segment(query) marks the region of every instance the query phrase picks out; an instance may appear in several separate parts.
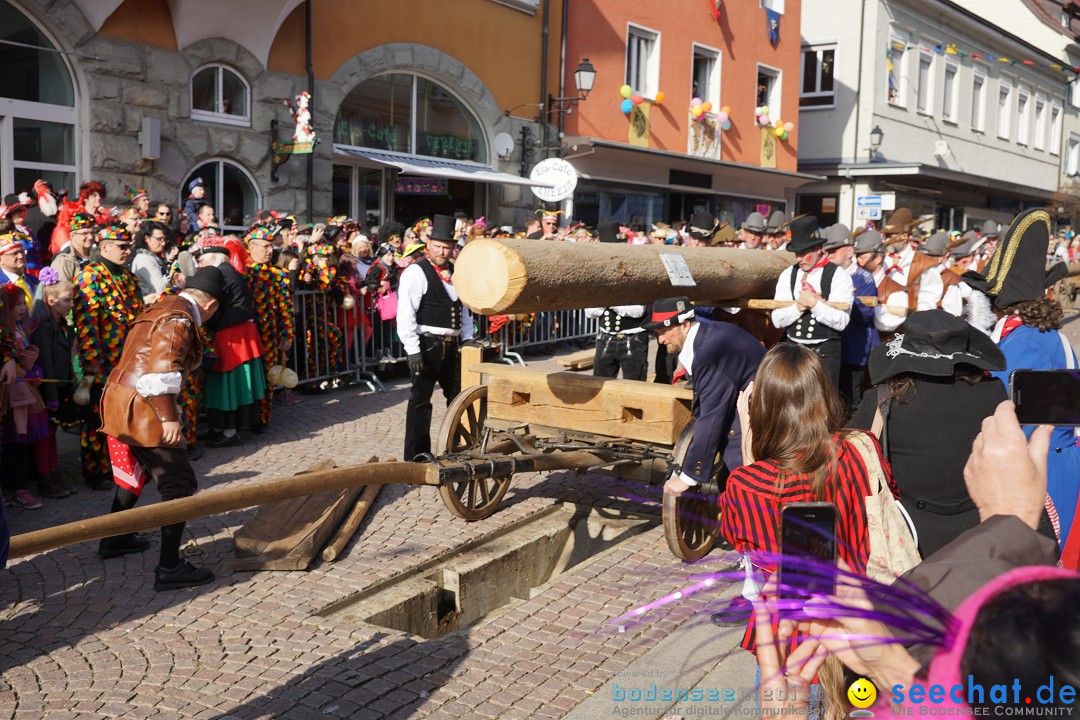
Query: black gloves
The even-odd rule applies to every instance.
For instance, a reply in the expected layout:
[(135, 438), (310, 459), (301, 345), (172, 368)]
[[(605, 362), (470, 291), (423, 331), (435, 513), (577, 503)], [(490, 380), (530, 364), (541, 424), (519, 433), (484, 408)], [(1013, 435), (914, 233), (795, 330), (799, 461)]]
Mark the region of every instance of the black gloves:
[(408, 365), (411, 376), (417, 376), (422, 372), (424, 364), (422, 353), (417, 353), (415, 354), (409, 354), (407, 358)]

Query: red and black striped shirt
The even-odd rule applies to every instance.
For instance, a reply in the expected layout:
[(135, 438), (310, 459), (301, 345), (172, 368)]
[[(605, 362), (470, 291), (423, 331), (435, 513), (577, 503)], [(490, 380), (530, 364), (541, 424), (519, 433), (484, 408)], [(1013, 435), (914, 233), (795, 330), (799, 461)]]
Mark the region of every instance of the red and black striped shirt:
[[(780, 509), (783, 504), (820, 500), (813, 495), (811, 479), (808, 474), (789, 475), (779, 482), (780, 469), (771, 460), (762, 460), (734, 470), (728, 479), (725, 491), (718, 500), (721, 510), (721, 534), (740, 553), (762, 552), (775, 554), (780, 552)], [(864, 573), (869, 554), (865, 498), (872, 494), (867, 466), (855, 447), (837, 435), (837, 475), (830, 479), (824, 499), (837, 505), (837, 553), (855, 572)], [(875, 437), (874, 445), (886, 478), (895, 497), (900, 497), (890, 471)], [(754, 630), (751, 622), (743, 638), (742, 647), (754, 652)], [(777, 569), (767, 562), (759, 567), (769, 575)]]

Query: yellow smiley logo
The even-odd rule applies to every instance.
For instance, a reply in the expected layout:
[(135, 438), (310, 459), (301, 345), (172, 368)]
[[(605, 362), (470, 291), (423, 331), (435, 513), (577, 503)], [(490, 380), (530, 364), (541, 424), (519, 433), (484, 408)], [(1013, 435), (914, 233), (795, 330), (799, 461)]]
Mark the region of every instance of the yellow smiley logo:
[(850, 703), (857, 708), (867, 708), (874, 704), (877, 695), (876, 688), (873, 683), (864, 678), (858, 678), (848, 689), (847, 693)]

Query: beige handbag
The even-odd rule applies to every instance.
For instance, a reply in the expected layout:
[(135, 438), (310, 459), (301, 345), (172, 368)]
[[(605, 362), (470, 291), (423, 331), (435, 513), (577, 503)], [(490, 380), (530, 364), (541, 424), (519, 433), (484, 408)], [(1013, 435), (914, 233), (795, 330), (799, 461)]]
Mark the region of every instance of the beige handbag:
[(894, 580), (919, 564), (922, 560), (918, 550), (916, 531), (906, 511), (890, 490), (874, 444), (869, 436), (861, 432), (853, 432), (846, 438), (859, 452), (868, 471), (872, 494), (864, 499), (867, 517), (867, 531), (870, 551), (865, 572), (869, 578), (890, 585)]

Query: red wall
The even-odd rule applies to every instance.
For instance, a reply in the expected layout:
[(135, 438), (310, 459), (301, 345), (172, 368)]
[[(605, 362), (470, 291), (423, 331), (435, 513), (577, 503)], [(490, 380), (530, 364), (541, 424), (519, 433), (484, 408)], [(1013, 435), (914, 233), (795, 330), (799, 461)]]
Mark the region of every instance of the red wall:
[(796, 123), (787, 141), (777, 142), (777, 169), (796, 171), (800, 66), (800, 0), (786, 0), (785, 14), (781, 18), (779, 43), (774, 49), (768, 41), (766, 13), (757, 0), (724, 0), (719, 24), (710, 15), (711, 0), (572, 0), (568, 19), (565, 87), (570, 95), (574, 89), (573, 71), (584, 56), (598, 69), (593, 93), (565, 120), (565, 133), (628, 143), (629, 117), (621, 112), (619, 88), (624, 84), (628, 21), (661, 33), (659, 88), (666, 96), (662, 105), (653, 105), (650, 111), (650, 148), (687, 153), (690, 114), (693, 42), (720, 50), (721, 76), (720, 106), (731, 106), (732, 129), (722, 135), (722, 160), (760, 165), (761, 129), (755, 125), (753, 116), (758, 62), (782, 70), (782, 121)]

